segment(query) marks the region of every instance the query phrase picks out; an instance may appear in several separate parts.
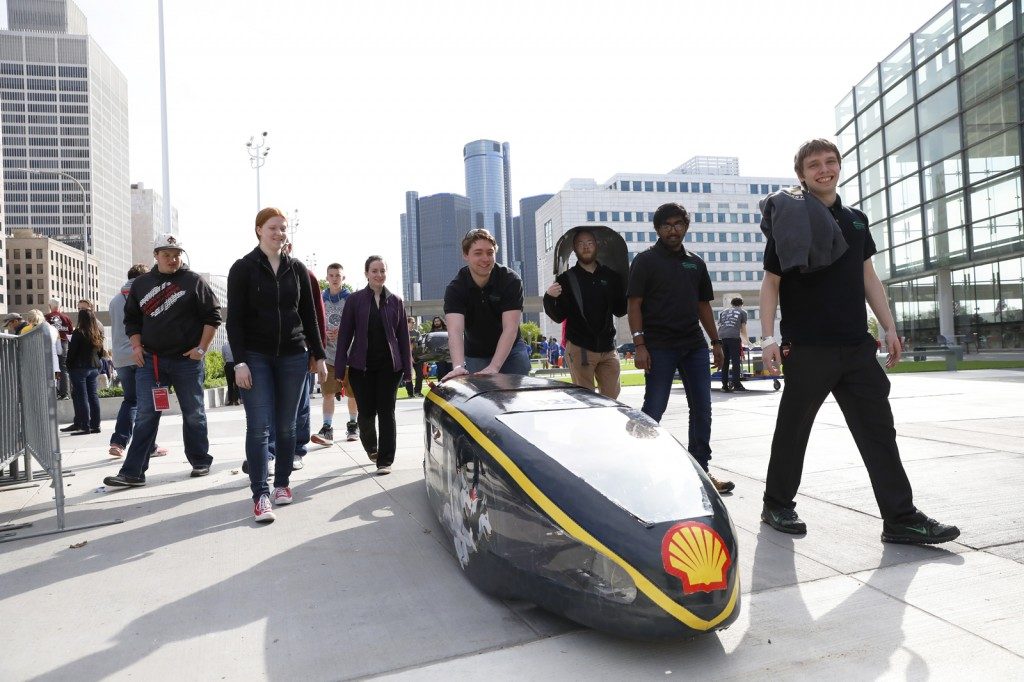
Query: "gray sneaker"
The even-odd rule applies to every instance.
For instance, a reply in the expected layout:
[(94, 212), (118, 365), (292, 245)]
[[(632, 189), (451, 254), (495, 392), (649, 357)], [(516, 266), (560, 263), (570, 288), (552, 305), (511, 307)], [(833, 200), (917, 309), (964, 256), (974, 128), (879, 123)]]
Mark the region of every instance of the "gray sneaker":
[(356, 421), (348, 421), (346, 427), (346, 441), (351, 442), (357, 441), (359, 437), (358, 432), (358, 426)]

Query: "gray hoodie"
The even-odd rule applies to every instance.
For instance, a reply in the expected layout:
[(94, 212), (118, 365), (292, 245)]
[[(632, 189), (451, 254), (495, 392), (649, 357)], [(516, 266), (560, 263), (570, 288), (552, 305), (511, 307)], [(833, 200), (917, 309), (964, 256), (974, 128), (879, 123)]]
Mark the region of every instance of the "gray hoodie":
[(128, 280), (111, 300), (108, 307), (111, 321), (111, 328), (112, 360), (115, 368), (120, 368), (134, 364), (129, 337), (126, 335), (124, 323), (124, 306), (133, 280)]
[(800, 187), (792, 187), (770, 194), (759, 202), (762, 215), (761, 229), (765, 236), (774, 238), (781, 268), (783, 272), (796, 268), (801, 272), (812, 272), (829, 266), (844, 254), (848, 246), (836, 219), (825, 205), (811, 193), (805, 191)]

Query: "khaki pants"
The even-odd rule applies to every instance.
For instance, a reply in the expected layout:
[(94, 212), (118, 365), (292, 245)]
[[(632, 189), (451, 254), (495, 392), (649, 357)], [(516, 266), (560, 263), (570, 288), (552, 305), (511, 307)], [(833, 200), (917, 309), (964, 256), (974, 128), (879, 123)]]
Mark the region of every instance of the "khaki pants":
[(603, 352), (586, 351), (587, 359), (587, 365), (583, 365), (582, 354), (584, 349), (568, 341), (565, 350), (573, 383), (593, 390), (596, 380), (598, 392), (612, 399), (617, 399), (620, 392), (620, 366), (618, 354), (615, 350)]

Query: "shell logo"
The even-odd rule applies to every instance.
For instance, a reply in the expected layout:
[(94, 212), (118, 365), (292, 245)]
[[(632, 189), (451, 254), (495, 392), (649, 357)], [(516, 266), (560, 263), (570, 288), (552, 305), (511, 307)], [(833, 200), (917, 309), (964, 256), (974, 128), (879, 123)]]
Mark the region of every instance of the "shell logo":
[(666, 572), (681, 579), (684, 594), (702, 591), (708, 592), (726, 589), (728, 569), (733, 561), (720, 535), (708, 526), (695, 520), (674, 525), (664, 536), (662, 547), (663, 564)]

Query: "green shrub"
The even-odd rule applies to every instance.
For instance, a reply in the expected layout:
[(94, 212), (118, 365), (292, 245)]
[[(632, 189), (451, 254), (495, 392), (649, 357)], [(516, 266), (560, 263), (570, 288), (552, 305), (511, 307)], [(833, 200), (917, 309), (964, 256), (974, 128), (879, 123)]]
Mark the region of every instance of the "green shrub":
[(203, 385), (204, 389), (221, 387), (226, 386), (226, 378), (222, 375), (221, 377), (215, 378), (208, 378), (205, 380)]
[[(208, 380), (220, 378), (222, 379), (225, 377), (224, 368), (224, 362), (223, 355), (218, 351), (211, 350), (205, 354), (204, 358), (205, 366), (205, 373)], [(223, 383), (219, 385), (225, 385)]]
[(99, 390), (98, 394), (100, 398), (113, 397), (123, 397), (123, 389), (120, 385), (116, 387), (111, 387)]

